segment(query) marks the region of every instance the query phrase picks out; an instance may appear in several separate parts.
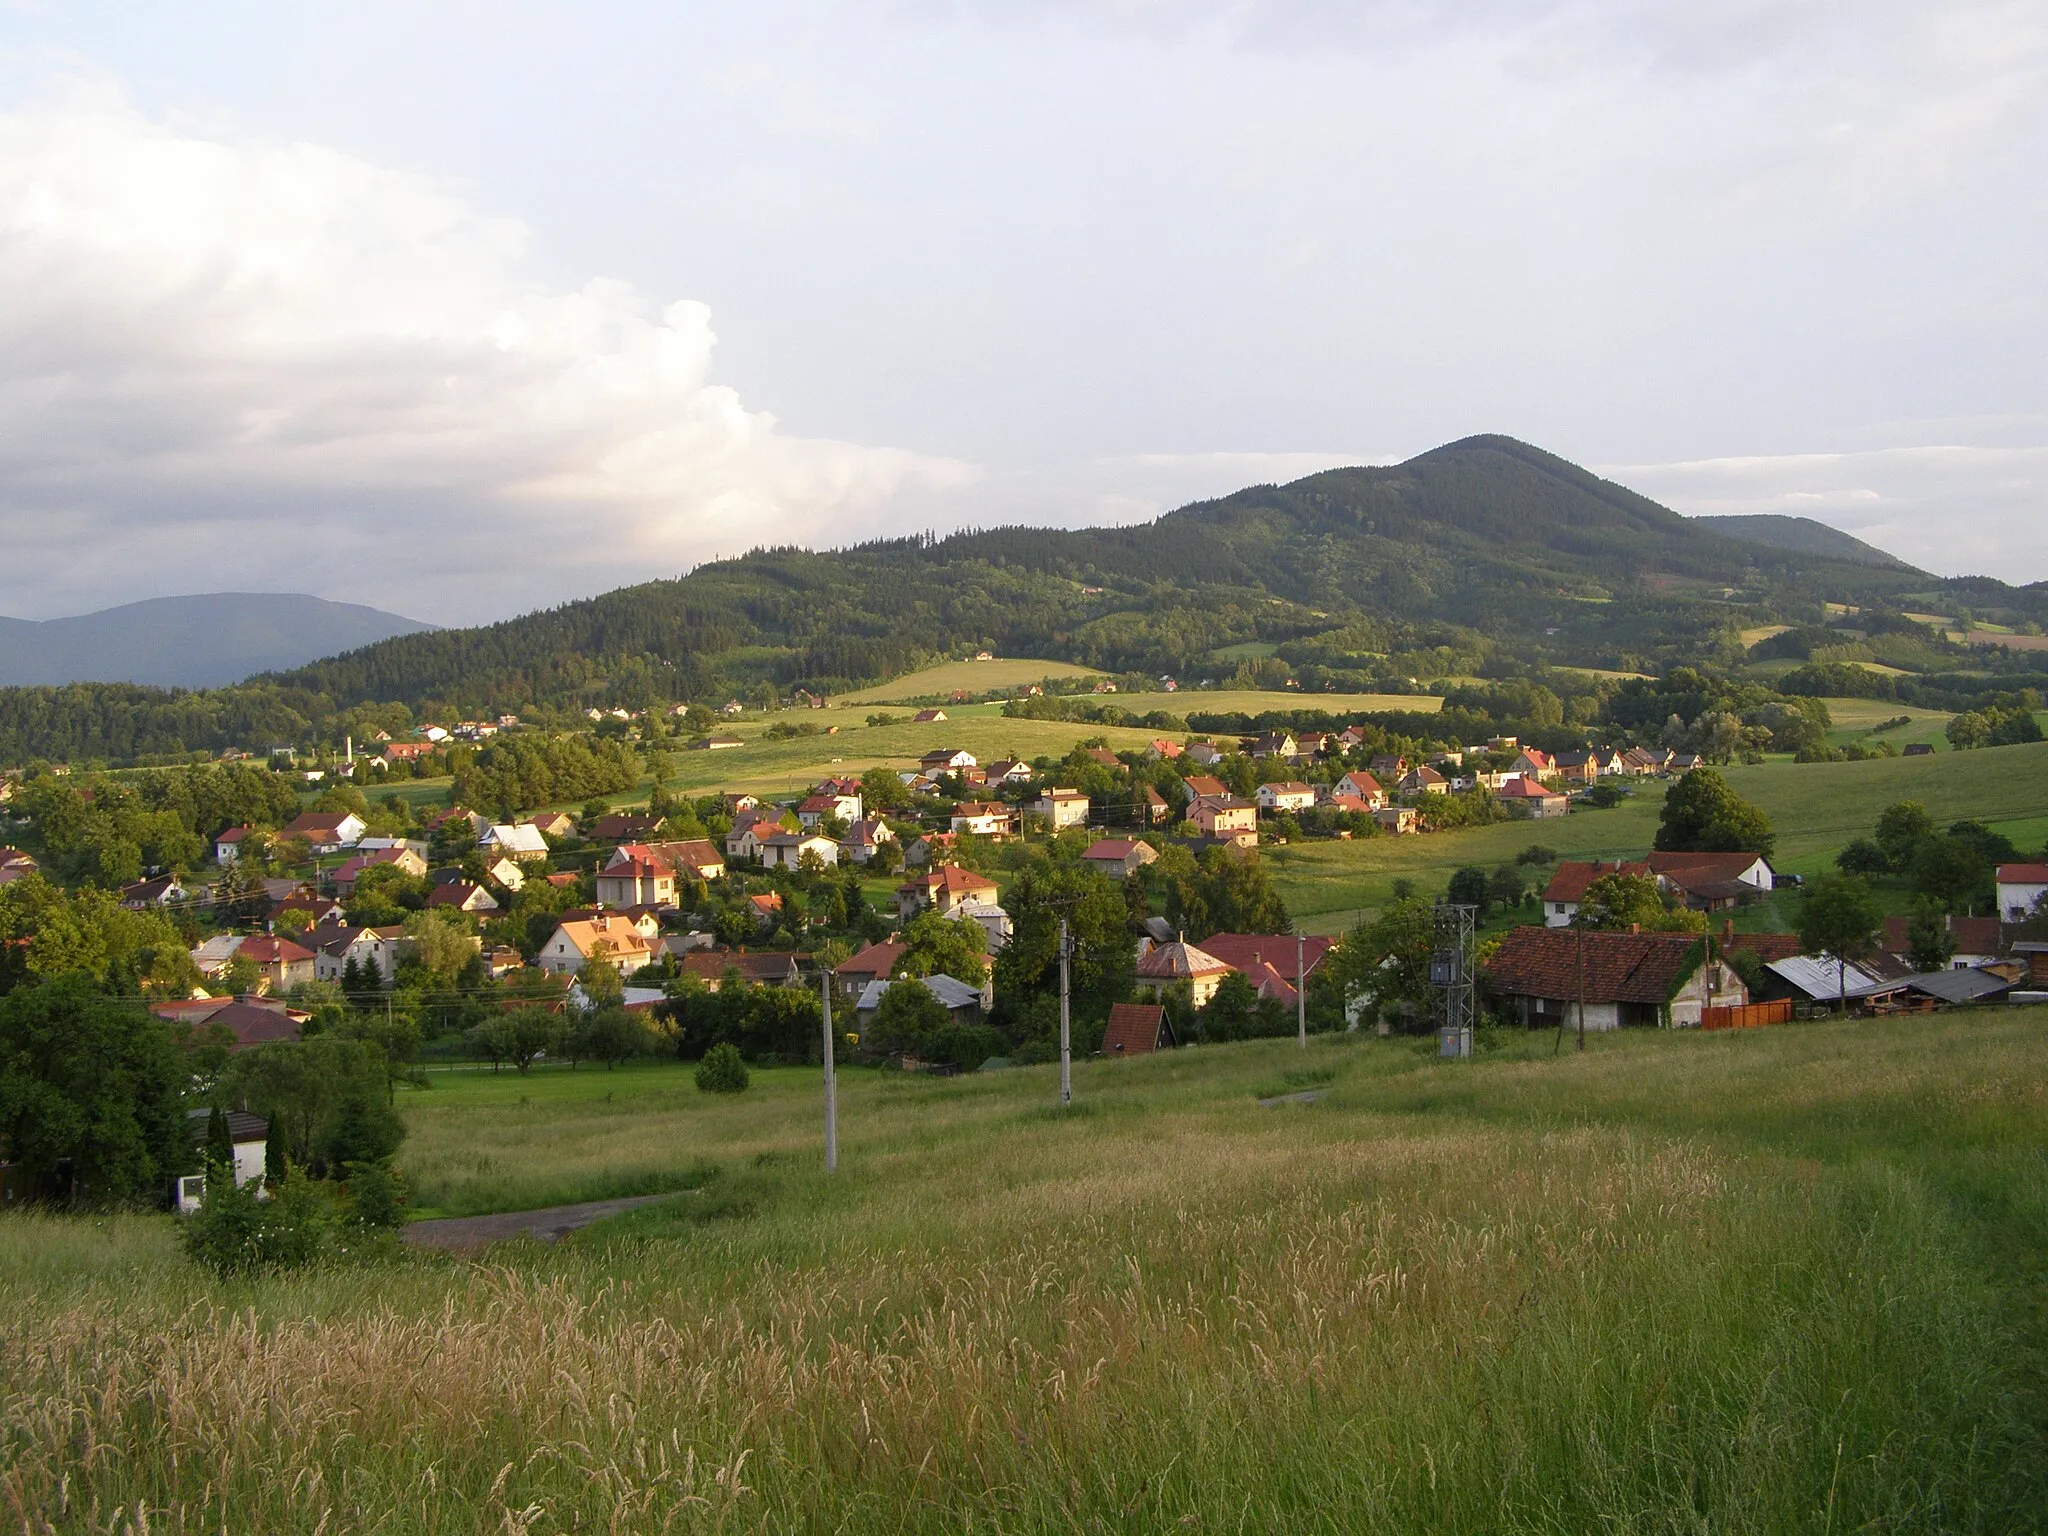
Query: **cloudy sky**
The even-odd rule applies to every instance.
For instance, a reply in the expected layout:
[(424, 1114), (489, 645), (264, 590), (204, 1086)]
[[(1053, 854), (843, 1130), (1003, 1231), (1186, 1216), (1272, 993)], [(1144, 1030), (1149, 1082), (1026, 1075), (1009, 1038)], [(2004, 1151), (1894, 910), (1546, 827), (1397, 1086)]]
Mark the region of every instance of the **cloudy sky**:
[(1837, 524), (1935, 570), (2048, 579), (2048, 0), (1690, 0), (878, 0), (804, 4), (118, 4), (0, 0), (0, 613), (38, 618), (176, 591), (299, 589), (450, 623), (492, 618), (776, 541), (831, 543), (916, 527), (1135, 519), (1199, 496), (1347, 462), (1390, 462), (1475, 431), (1512, 432), (1689, 511), (1796, 511)]

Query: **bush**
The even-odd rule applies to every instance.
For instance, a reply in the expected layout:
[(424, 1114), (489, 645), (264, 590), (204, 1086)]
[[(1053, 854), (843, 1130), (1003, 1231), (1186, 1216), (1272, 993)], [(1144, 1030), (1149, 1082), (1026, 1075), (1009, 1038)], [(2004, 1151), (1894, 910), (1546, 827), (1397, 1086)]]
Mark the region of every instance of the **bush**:
[(359, 1226), (380, 1229), (396, 1229), (404, 1223), (404, 1186), (395, 1170), (384, 1161), (352, 1162), (347, 1165), (348, 1216)]
[(729, 1043), (720, 1043), (707, 1051), (695, 1074), (696, 1085), (700, 1091), (716, 1093), (737, 1093), (746, 1090), (750, 1081), (748, 1070), (737, 1048)]
[(231, 1180), (211, 1180), (203, 1206), (187, 1221), (182, 1236), (188, 1255), (220, 1277), (305, 1267), (318, 1260), (325, 1248), (333, 1218), (327, 1196), (309, 1180), (295, 1171), (268, 1200), (260, 1198), (256, 1183), (236, 1187)]

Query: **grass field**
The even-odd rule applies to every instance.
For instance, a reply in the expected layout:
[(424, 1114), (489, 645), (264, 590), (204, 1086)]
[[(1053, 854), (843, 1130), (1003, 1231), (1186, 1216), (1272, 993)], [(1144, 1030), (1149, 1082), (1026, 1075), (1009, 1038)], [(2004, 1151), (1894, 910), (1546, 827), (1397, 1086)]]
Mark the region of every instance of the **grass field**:
[(1273, 711), (1323, 712), (1336, 719), (1372, 712), (1398, 711), (1433, 713), (1441, 711), (1442, 699), (1432, 695), (1305, 693), (1285, 690), (1197, 689), (1190, 688), (1171, 693), (1124, 693), (1110, 700), (1139, 715), (1162, 709), (1183, 716), (1193, 712), (1241, 713), (1252, 715)]
[[(1706, 1035), (1632, 1033), (1552, 1058), (1549, 1037), (1516, 1037), (1472, 1063), (1439, 1063), (1413, 1041), (1257, 1042), (1077, 1068), (1077, 1108), (1058, 1112), (1050, 1068), (942, 1080), (846, 1074), (841, 1173), (819, 1170), (815, 1074), (771, 1071), (735, 1103), (693, 1094), (677, 1068), (453, 1081), (406, 1099), (415, 1183), (453, 1209), (527, 1197), (540, 1167), (560, 1193), (605, 1192), (624, 1160), (703, 1186), (546, 1248), (507, 1244), (481, 1263), (402, 1257), (260, 1282), (212, 1283), (177, 1254), (168, 1217), (0, 1216), (1, 1506), (20, 1530), (105, 1531), (1563, 1532), (2038, 1531), (2048, 1510), (2043, 1364), (2048, 1321), (2048, 1019), (2033, 1011)], [(1324, 1098), (1265, 1109), (1254, 1096), (1307, 1088)]]
[(1097, 670), (1067, 663), (1019, 658), (996, 658), (986, 662), (968, 661), (951, 662), (900, 677), (887, 683), (834, 697), (834, 707), (848, 707), (947, 694), (963, 688), (978, 693), (1001, 687), (1018, 687), (1042, 682), (1046, 679), (1102, 676)]

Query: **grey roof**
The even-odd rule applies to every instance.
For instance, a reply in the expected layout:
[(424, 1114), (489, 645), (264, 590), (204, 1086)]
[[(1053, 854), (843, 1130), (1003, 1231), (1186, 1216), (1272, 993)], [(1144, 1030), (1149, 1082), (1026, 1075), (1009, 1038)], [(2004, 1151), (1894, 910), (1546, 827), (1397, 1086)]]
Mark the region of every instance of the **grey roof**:
[[(922, 984), (950, 1011), (980, 1006), (982, 998), (981, 990), (942, 973), (921, 980)], [(867, 1012), (879, 1007), (883, 995), (893, 983), (891, 979), (879, 978), (864, 986), (856, 1005), (857, 1011)]]
[(2014, 983), (1985, 971), (1959, 968), (1914, 976), (1907, 984), (1910, 989), (1949, 1003), (1964, 1003), (2006, 994), (2012, 990)]
[(1883, 979), (1853, 962), (1847, 965), (1845, 976), (1839, 972), (1836, 959), (1825, 955), (1797, 955), (1767, 964), (1766, 969), (1816, 1000), (1857, 999), (1901, 990), (1903, 981)]
[[(266, 1141), (268, 1134), (268, 1122), (262, 1117), (241, 1110), (226, 1110), (225, 1116), (231, 1140), (235, 1145)], [(210, 1108), (189, 1109), (187, 1115), (188, 1123), (195, 1126), (202, 1139), (211, 1113)]]

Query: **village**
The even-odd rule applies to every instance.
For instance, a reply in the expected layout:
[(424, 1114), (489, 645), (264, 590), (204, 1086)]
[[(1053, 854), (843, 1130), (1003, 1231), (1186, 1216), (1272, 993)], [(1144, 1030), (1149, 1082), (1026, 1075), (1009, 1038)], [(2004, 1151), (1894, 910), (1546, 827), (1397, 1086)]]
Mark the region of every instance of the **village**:
[[(998, 964), (1019, 925), (1050, 921), (1037, 872), (1060, 867), (1123, 903), (1126, 981), (1089, 999), (1082, 1049), (1114, 1055), (1263, 1031), (1333, 1027), (1427, 1028), (1427, 1002), (1381, 987), (1391, 960), (1345, 965), (1342, 935), (1300, 935), (1256, 899), (1233, 909), (1186, 897), (1198, 880), (1259, 879), (1259, 851), (1308, 841), (1411, 837), (1515, 819), (1543, 823), (1684, 780), (1699, 758), (1646, 746), (1552, 754), (1507, 736), (1473, 747), (1385, 751), (1383, 730), (1270, 731), (1246, 738), (1154, 738), (1140, 749), (1078, 744), (1064, 757), (992, 759), (944, 743), (945, 709), (914, 717), (939, 740), (912, 764), (823, 777), (799, 795), (725, 791), (683, 800), (657, 786), (648, 806), (535, 812), (501, 819), (451, 803), (398, 827), (403, 801), (372, 806), (335, 782), (370, 781), (459, 741), (522, 733), (511, 715), (349, 749), (315, 806), (275, 825), (239, 823), (213, 829), (203, 869), (150, 875), (119, 888), (123, 907), (171, 915), (192, 939), (190, 995), (154, 997), (154, 1012), (243, 1050), (317, 1031), (336, 1006), (423, 1011), (416, 1048), (499, 1058), (503, 1010), (542, 1007), (560, 1019), (551, 1044), (573, 1056), (574, 1021), (608, 1006), (635, 1018), (637, 1050), (662, 1049), (683, 998), (733, 986), (829, 989), (851, 1047), (926, 1071), (1035, 1057), (1019, 1033), (1023, 999), (997, 997), (998, 976), (1049, 978)], [(2020, 861), (1997, 867), (1995, 912), (1945, 915), (1950, 942), (1932, 968), (1900, 916), (1851, 956), (1808, 953), (1797, 935), (1742, 921), (1785, 882), (1762, 851), (1646, 851), (1642, 859), (1531, 861), (1537, 885), (1497, 875), (1478, 898), (1494, 921), (1477, 954), (1485, 1017), (1530, 1028), (1719, 1027), (1778, 1023), (1828, 1007), (1873, 1013), (2026, 999), (2048, 982), (2048, 947), (2036, 929), (2048, 871)], [(918, 983), (952, 1030), (937, 1053), (930, 1033), (872, 1032), (892, 986)], [(1652, 903), (1617, 923), (1600, 904), (1617, 883)], [(32, 854), (0, 848), (0, 886), (36, 873)]]

